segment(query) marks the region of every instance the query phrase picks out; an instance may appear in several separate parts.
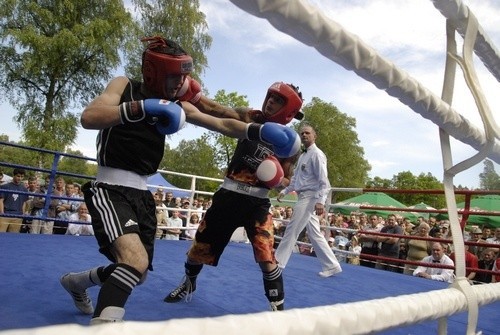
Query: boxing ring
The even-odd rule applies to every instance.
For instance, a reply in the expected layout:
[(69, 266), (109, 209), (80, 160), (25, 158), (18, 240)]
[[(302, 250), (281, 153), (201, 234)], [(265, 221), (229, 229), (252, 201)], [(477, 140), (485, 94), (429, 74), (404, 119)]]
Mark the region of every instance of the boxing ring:
[[(62, 235), (0, 234), (2, 279), (3, 288), (0, 292), (0, 335), (32, 334), (36, 335), (55, 334), (316, 334), (352, 334), (375, 333), (386, 335), (431, 334), (436, 332), (440, 317), (447, 317), (449, 334), (461, 334), (466, 327), (465, 300), (459, 290), (447, 288), (448, 284), (396, 273), (343, 263), (343, 272), (336, 277), (322, 278), (316, 273), (322, 268), (314, 257), (293, 253), (284, 272), (284, 279), (287, 310), (282, 313), (270, 312), (262, 287), (262, 273), (253, 258), (251, 246), (245, 243), (230, 243), (225, 251), (218, 267), (205, 267), (198, 279), (198, 289), (189, 303), (166, 304), (162, 299), (183, 277), (185, 254), (191, 242), (181, 241), (157, 240), (155, 254), (154, 271), (150, 272), (147, 281), (135, 289), (126, 306), (125, 323), (88, 327), (90, 316), (79, 313), (68, 294), (59, 284), (59, 276), (69, 270), (81, 270), (106, 263), (105, 258), (99, 254), (94, 237)], [(495, 302), (492, 285), (481, 285), (473, 288), (482, 297), (478, 327), (486, 334), (500, 335), (500, 331), (496, 325), (500, 302)], [(88, 291), (95, 304), (99, 287), (93, 287)]]
[[(362, 334), (378, 332), (395, 335), (399, 329), (406, 334), (409, 325), (419, 326), (437, 320), (437, 325), (424, 329), (425, 333), (435, 332), (439, 334), (456, 333), (476, 334), (481, 332), (481, 320), (493, 313), (489, 306), (497, 306), (500, 299), (500, 283), (472, 286), (465, 280), (464, 247), (462, 233), (457, 214), (453, 184), (454, 175), (478, 163), (487, 157), (500, 164), (500, 130), (484, 97), (471, 60), (474, 53), (480, 58), (493, 76), (500, 81), (500, 58), (497, 50), (470, 11), (460, 0), (436, 0), (432, 2), (446, 19), (448, 38), (447, 46), (448, 54), (442, 96), (436, 96), (408, 74), (377, 54), (377, 52), (312, 6), (299, 0), (230, 0), (233, 4), (253, 15), (267, 19), (273, 26), (302, 42), (317, 49), (319, 53), (369, 81), (439, 127), (443, 159), (445, 192), (455, 248), (457, 280), (449, 286), (428, 282), (428, 290), (410, 293), (406, 291), (394, 296), (374, 297), (367, 292), (367, 296), (357, 301), (334, 301), (316, 306), (298, 306), (279, 313), (247, 310), (240, 314), (229, 311), (224, 315), (215, 315), (207, 309), (206, 314), (187, 317), (190, 313), (183, 307), (179, 307), (186, 313), (176, 319), (161, 321), (177, 315), (173, 310), (169, 316), (141, 321), (130, 320), (120, 324), (109, 324), (88, 328), (81, 319), (63, 318), (64, 324), (44, 327), (1, 331), (1, 335), (42, 334), (118, 334), (123, 335), (140, 333), (157, 334), (163, 333), (184, 334), (224, 333), (255, 334)], [(466, 81), (473, 95), (483, 122), (483, 129), (476, 127), (451, 106), (457, 64), (462, 69)], [(453, 165), (449, 135), (477, 150), (477, 154), (463, 162)], [(183, 263), (177, 263), (177, 269), (168, 273), (169, 288), (176, 286), (171, 277), (180, 277)], [(393, 288), (408, 280), (414, 285), (417, 278), (399, 278), (386, 278)], [(463, 54), (459, 55), (456, 49), (455, 31), (464, 38)], [(148, 285), (157, 292), (166, 292), (159, 279)], [(457, 325), (453, 320), (456, 315), (466, 312), (466, 322)], [(349, 265), (346, 270), (337, 280), (359, 275), (349, 271)], [(140, 296), (143, 289), (138, 289), (132, 296)], [(375, 273), (365, 273), (368, 281)], [(260, 287), (260, 279), (251, 285)], [(314, 281), (314, 285), (322, 289), (321, 283)], [(36, 273), (36, 266), (32, 264), (32, 273)], [(492, 326), (488, 334), (495, 334)], [(128, 304), (134, 306), (134, 297)], [(381, 276), (393, 275), (376, 272)], [(338, 291), (347, 286), (337, 286)], [(163, 257), (156, 252), (156, 259)], [(486, 316), (481, 314), (486, 309)]]

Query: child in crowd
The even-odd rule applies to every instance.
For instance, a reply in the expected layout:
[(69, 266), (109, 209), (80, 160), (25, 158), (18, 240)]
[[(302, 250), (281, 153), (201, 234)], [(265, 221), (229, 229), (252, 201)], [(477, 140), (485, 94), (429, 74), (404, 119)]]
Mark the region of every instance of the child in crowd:
[(352, 253), (348, 258), (350, 264), (356, 265), (360, 265), (360, 260), (361, 246), (359, 245), (359, 241), (357, 236), (353, 236), (350, 241), (349, 251), (353, 252)]

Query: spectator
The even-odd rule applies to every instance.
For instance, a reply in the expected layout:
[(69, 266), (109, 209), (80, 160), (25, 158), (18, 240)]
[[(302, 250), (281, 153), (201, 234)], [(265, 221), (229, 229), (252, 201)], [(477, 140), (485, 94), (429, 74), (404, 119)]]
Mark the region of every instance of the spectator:
[(6, 181), (4, 179), (4, 175), (2, 171), (0, 169), (0, 185), (2, 185), (6, 183)]
[[(60, 197), (66, 197), (66, 188), (65, 181), (63, 177), (57, 177), (54, 182), (54, 189), (52, 195)], [(55, 209), (56, 211), (56, 217), (64, 220), (68, 219), (69, 215), (66, 215), (66, 209), (70, 206), (67, 204), (69, 200), (63, 199), (57, 199), (57, 205)], [(65, 234), (67, 227), (67, 222), (61, 221), (56, 221), (55, 225), (53, 228), (53, 234)], [(62, 212), (61, 216), (58, 215)]]
[(83, 192), (81, 190), (81, 185), (77, 183), (74, 183), (74, 193), (76, 196), (77, 197), (83, 199), (84, 195), (83, 197)]
[(410, 219), (405, 217), (402, 222), (402, 226), (404, 230), (404, 234), (406, 235), (410, 235), (414, 234), (414, 230), (415, 226), (410, 220)]
[[(378, 255), (386, 258), (399, 259), (400, 245), (400, 237), (390, 236), (377, 236), (376, 241), (381, 243)], [(403, 235), (403, 230), (401, 226), (397, 225), (396, 218), (395, 214), (389, 214), (387, 218), (386, 225), (382, 228), (380, 232), (383, 233), (395, 235)], [(386, 260), (377, 260), (375, 268), (395, 272), (399, 272), (399, 263)]]
[[(191, 209), (194, 211), (190, 213), (190, 214), (194, 212), (197, 213), (199, 218), (203, 217), (204, 210), (203, 209), (203, 201), (204, 200), (200, 201), (200, 198), (196, 198), (194, 199), (193, 200), (193, 204), (192, 202)], [(201, 199), (203, 199), (202, 197)]]
[(315, 253), (314, 249), (311, 245), (310, 241), (306, 232), (306, 234), (302, 240), (298, 242), (302, 242), (300, 243), (298, 243), (298, 247), (299, 253), (303, 255), (315, 257), (316, 256)]
[[(377, 236), (368, 234), (363, 232), (380, 232), (381, 228), (378, 223), (378, 217), (375, 213), (369, 216), (369, 222), (367, 226), (361, 231), (359, 233), (358, 239), (362, 247), (361, 254), (375, 255), (374, 256), (378, 255), (379, 248), (378, 245)], [(368, 267), (374, 268), (376, 260), (367, 258), (363, 258), (363, 255), (360, 255), (360, 265)]]
[(208, 210), (211, 206), (212, 204), (212, 199), (210, 198), (206, 199), (204, 199), (203, 204), (203, 209), (204, 211)]
[(347, 237), (348, 234), (343, 229), (347, 228), (347, 224), (344, 220), (344, 216), (340, 213), (338, 213), (331, 217), (330, 223), (330, 227), (337, 227), (342, 229), (330, 229), (331, 235), (334, 238), (338, 236)]
[(291, 220), (291, 219), (293, 212), (293, 207), (289, 206), (286, 206), (285, 209), (284, 213), (285, 215), (283, 216), (283, 220), (289, 220), (287, 221)]
[[(273, 227), (275, 235), (279, 235), (279, 232), (282, 225), (282, 217), (280, 211), (275, 207), (271, 209), (271, 213), (273, 221)], [(276, 240), (275, 243), (277, 242)]]
[(164, 203), (168, 210), (168, 216), (171, 216), (172, 214), (172, 210), (177, 207), (176, 198), (174, 198), (173, 194), (171, 191), (167, 191), (165, 195), (165, 198)]
[(416, 224), (417, 228), (422, 222), (424, 222), (428, 223), (424, 220), (426, 219), (422, 216), (418, 216)]
[[(486, 243), (486, 240), (482, 239), (482, 230), (478, 227), (474, 227), (470, 232), (470, 237), (469, 242), (480, 243)], [(469, 251), (478, 257), (479, 257), (483, 254), (482, 253), (485, 248), (478, 245), (469, 245)]]
[(167, 220), (169, 216), (169, 211), (167, 210), (167, 206), (163, 203), (162, 199), (162, 195), (157, 192), (155, 192), (153, 196), (155, 203), (156, 206), (155, 213), (158, 226), (157, 227), (156, 237), (158, 238), (162, 238), (165, 236), (166, 230), (165, 232), (165, 227)]
[(77, 213), (77, 209), (79, 208), (82, 201), (72, 199), (83, 199), (75, 192), (75, 188), (72, 182), (65, 183), (63, 177), (56, 178), (56, 187), (58, 187), (61, 180), (64, 186), (64, 196), (71, 199), (59, 199), (59, 203), (56, 209), (57, 215), (58, 218), (66, 220), (73, 214)]
[(334, 243), (335, 247), (339, 250), (333, 250), (335, 256), (339, 262), (340, 263), (346, 263), (347, 261), (347, 255), (344, 251), (348, 250), (350, 242), (347, 237), (346, 237), (338, 235), (334, 238)]
[[(77, 212), (70, 215), (67, 229), (66, 233), (67, 235), (86, 236), (93, 236), (94, 234), (91, 217), (88, 211), (87, 205), (83, 202), (81, 202), (79, 208), (78, 206)], [(80, 223), (74, 223), (78, 221)]]
[[(478, 263), (478, 269), (487, 270), (492, 271), (494, 266), (495, 260), (495, 249), (491, 248), (487, 248), (482, 252), (482, 256)], [(492, 274), (478, 271), (474, 279), (475, 283), (492, 283)]]
[(190, 217), (189, 221), (186, 226), (187, 229), (185, 231), (185, 237), (189, 240), (194, 240), (196, 232), (199, 226), (200, 216), (196, 213), (192, 213)]
[(166, 223), (166, 227), (164, 236), (162, 235), (163, 238), (167, 240), (179, 240), (179, 237), (182, 232), (181, 228), (183, 227), (183, 223), (181, 218), (179, 216), (179, 211), (175, 209), (172, 213), (172, 217), (167, 218)]
[[(182, 220), (182, 227), (186, 227), (188, 222), (188, 220), (192, 212), (190, 209), (191, 208), (190, 204), (189, 199), (183, 199), (180, 207), (180, 211), (178, 208), (179, 215), (178, 213), (180, 219)], [(172, 214), (173, 216), (173, 212), (172, 210)]]
[(361, 212), (359, 216), (359, 229), (361, 229), (361, 230), (366, 228), (368, 224), (368, 218), (366, 213), (362, 212)]
[(349, 251), (352, 253), (348, 256), (349, 263), (355, 265), (359, 265), (360, 263), (360, 255), (362, 248), (359, 244), (359, 241), (357, 236), (353, 236), (350, 241)]
[(330, 236), (327, 241), (328, 241), (328, 244), (331, 249), (333, 249), (335, 246), (335, 238)]
[[(500, 227), (497, 227), (494, 232), (494, 236), (487, 239), (486, 242), (492, 244), (500, 244)], [(498, 253), (498, 248), (497, 251)]]
[[(465, 254), (465, 263), (466, 271), (465, 275), (469, 282), (472, 283), (472, 281), (475, 277), (476, 276), (476, 272), (470, 269), (478, 269), (479, 265), (478, 264), (478, 260), (477, 256), (476, 256), (468, 250), (468, 245), (464, 245), (465, 249), (464, 248)], [(449, 257), (451, 258), (454, 263), (455, 261), (455, 254), (456, 253), (452, 252)]]
[[(28, 186), (27, 188), (28, 192), (34, 195), (28, 195), (28, 198), (23, 207), (23, 213), (28, 216), (33, 216), (33, 201), (35, 197), (34, 194), (40, 193), (37, 177), (31, 175), (28, 179)], [(27, 233), (30, 231), (33, 218), (23, 218), (23, 224), (20, 231), (22, 233)]]
[[(454, 269), (445, 269), (437, 267), (432, 267), (421, 265), (414, 270), (413, 275), (418, 277), (452, 283), (454, 278)], [(424, 257), (421, 261), (425, 263), (436, 265), (442, 264), (440, 265), (454, 266), (454, 262), (445, 254), (445, 246), (437, 241), (432, 244), (432, 255)]]
[[(15, 193), (18, 192), (26, 192), (28, 191), (23, 182), (25, 174), (25, 169), (15, 168), (13, 171), (12, 181), (4, 184), (0, 185), (0, 214), (19, 215), (19, 216), (24, 215), (23, 209), (25, 203), (28, 199), (28, 194)], [(23, 217), (8, 217), (0, 216), (0, 232), (10, 232), (19, 233), (23, 222)]]
[(320, 230), (327, 241), (330, 236), (331, 236), (331, 234), (328, 223), (327, 219), (325, 217), (326, 213), (323, 213), (320, 217), (319, 215), (319, 220)]
[(452, 238), (451, 235), (450, 225), (448, 220), (444, 220), (440, 223), (440, 227), (439, 225), (442, 234), (441, 238), (446, 239), (450, 239)]
[[(49, 187), (51, 178), (50, 175), (46, 175), (43, 182), (43, 185), (40, 186), (40, 189), (41, 193), (46, 194)], [(52, 185), (52, 189), (53, 189), (55, 185), (56, 184)]]
[[(46, 202), (48, 198), (45, 196), (38, 196), (33, 199), (32, 206), (33, 206), (32, 213), (33, 216), (36, 216), (48, 218), (56, 218), (56, 208), (59, 203), (59, 199), (50, 198), (50, 202), (46, 207)], [(54, 220), (49, 220), (33, 219), (30, 230), (30, 234), (53, 234)], [(53, 186), (50, 191), (51, 192), (47, 192), (50, 180), (50, 176), (46, 176), (44, 186), (40, 188), (40, 193), (46, 195), (60, 195)], [(45, 210), (47, 210), (45, 214)]]
[[(497, 257), (495, 261), (493, 266), (492, 271), (499, 272), (500, 270), (500, 257)], [(500, 274), (496, 274), (492, 276), (492, 283), (495, 283), (500, 282)]]
[[(487, 239), (486, 238), (486, 243), (493, 244), (499, 244), (500, 246), (500, 227), (497, 227), (494, 232), (494, 236)], [(498, 248), (494, 248), (497, 255), (499, 255), (500, 253), (500, 247)]]
[(489, 227), (484, 226), (483, 228), (482, 226), (482, 239), (486, 241), (488, 238), (492, 237), (491, 228)]
[(441, 236), (442, 234), (442, 230), (441, 230), (439, 225), (438, 225), (436, 217), (430, 216), (428, 222), (430, 228), (429, 235), (433, 237), (439, 237), (437, 236), (438, 232)]
[[(407, 246), (407, 255), (406, 260), (411, 261), (419, 261), (428, 256), (432, 253), (432, 242), (429, 240), (423, 240), (408, 238), (405, 242)], [(415, 236), (429, 238), (430, 227), (427, 223), (423, 222), (416, 228), (416, 232)], [(412, 275), (417, 266), (410, 264), (405, 264), (404, 269), (404, 274)]]

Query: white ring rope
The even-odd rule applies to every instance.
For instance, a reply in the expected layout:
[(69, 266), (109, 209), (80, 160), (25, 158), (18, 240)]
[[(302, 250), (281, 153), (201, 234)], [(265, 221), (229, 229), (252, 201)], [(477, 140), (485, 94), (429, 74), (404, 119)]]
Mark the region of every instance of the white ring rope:
[[(353, 71), (364, 79), (372, 83), (378, 88), (385, 91), (390, 95), (396, 98), (426, 119), (430, 120), (458, 140), (470, 145), (479, 151), (486, 141), (484, 131), (477, 127), (404, 71), (398, 68), (390, 61), (382, 57), (372, 48), (355, 35), (347, 31), (340, 25), (326, 16), (315, 7), (299, 0), (231, 0), (231, 2), (252, 15), (266, 19), (277, 29), (318, 50), (321, 54), (347, 69)], [(500, 164), (500, 144), (497, 140), (487, 157)], [(496, 67), (500, 62), (491, 55), (490, 66)]]
[[(3, 335), (49, 335), (58, 334), (85, 335), (90, 333), (100, 335), (170, 334), (235, 334), (248, 335), (271, 334), (275, 335), (296, 334), (367, 334), (398, 326), (414, 324), (420, 322), (446, 317), (466, 310), (467, 304), (465, 296), (458, 290), (454, 288), (446, 289), (366, 301), (308, 308), (287, 310), (282, 312), (265, 312), (243, 315), (229, 315), (211, 318), (196, 318), (176, 319), (159, 322), (144, 322), (126, 321), (120, 324), (104, 324), (99, 326), (63, 325), (24, 330), (15, 330), (0, 332)], [(484, 305), (500, 300), (500, 283), (488, 284), (472, 286), (473, 293), (479, 297), (479, 304)]]
[[(467, 26), (467, 20), (472, 14), (468, 7), (463, 4), (461, 0), (431, 0), (436, 8), (442, 13), (442, 15), (449, 19), (459, 34), (463, 37), (465, 37)], [(500, 55), (497, 49), (483, 30), (481, 26), (478, 26), (478, 35), (474, 45), (474, 50), (483, 63), (498, 81), (500, 81)]]

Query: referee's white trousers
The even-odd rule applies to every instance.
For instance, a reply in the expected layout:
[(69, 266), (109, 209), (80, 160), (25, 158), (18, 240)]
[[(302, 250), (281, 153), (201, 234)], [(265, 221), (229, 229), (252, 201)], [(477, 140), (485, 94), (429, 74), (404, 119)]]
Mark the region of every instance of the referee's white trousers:
[(296, 243), (298, 237), (302, 230), (306, 227), (307, 234), (312, 245), (316, 255), (322, 266), (322, 271), (336, 269), (341, 267), (333, 252), (323, 234), (320, 230), (319, 217), (313, 213), (314, 208), (317, 201), (312, 192), (304, 192), (299, 195), (298, 201), (294, 207), (292, 217), (286, 228), (284, 235), (279, 244), (275, 254), (278, 264), (280, 268), (285, 268), (288, 262)]

